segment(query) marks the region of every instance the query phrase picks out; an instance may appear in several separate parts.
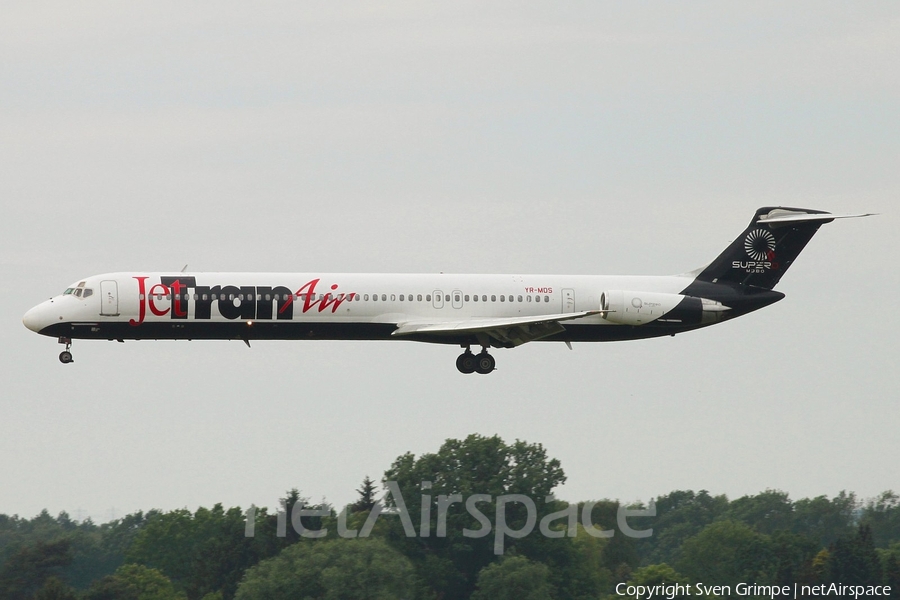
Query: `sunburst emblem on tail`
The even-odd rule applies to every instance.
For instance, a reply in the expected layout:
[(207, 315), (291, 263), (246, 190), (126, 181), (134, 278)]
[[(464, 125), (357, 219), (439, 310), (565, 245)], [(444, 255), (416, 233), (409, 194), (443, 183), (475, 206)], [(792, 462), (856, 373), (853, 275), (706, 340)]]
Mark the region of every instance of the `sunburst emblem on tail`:
[(757, 261), (771, 260), (776, 244), (775, 238), (770, 232), (763, 229), (756, 229), (747, 235), (744, 246), (748, 256)]

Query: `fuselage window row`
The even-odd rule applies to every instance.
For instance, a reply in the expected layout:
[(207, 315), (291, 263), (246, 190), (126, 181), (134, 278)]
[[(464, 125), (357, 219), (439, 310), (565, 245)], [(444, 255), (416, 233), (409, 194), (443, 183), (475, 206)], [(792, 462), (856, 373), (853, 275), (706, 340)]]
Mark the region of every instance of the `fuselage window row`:
[[(164, 299), (175, 300), (197, 300), (208, 301), (210, 297), (214, 300), (225, 301), (232, 301), (236, 299), (240, 301), (285, 301), (296, 295), (290, 294), (227, 294), (179, 294), (171, 293), (167, 294), (139, 294), (139, 300), (145, 300), (148, 296), (160, 301)], [(310, 300), (330, 300), (334, 298), (342, 298), (348, 301), (370, 301), (370, 294), (361, 295), (353, 293), (346, 296), (342, 294), (335, 296), (328, 294), (297, 294), (296, 299), (305, 301), (308, 295)], [(454, 302), (488, 302), (488, 295), (471, 295), (463, 295), (454, 295)], [(499, 302), (532, 302), (532, 296), (499, 295)], [(424, 301), (423, 295), (419, 294), (414, 298), (413, 294), (399, 294), (399, 301)], [(550, 302), (550, 297), (535, 295), (534, 302)], [(83, 290), (83, 297), (87, 298), (93, 294), (93, 290), (89, 288)], [(82, 290), (74, 290), (66, 293), (82, 298)], [(379, 294), (371, 294), (371, 301), (379, 301)], [(498, 302), (498, 295), (490, 295), (490, 302)], [(387, 294), (381, 294), (380, 301), (388, 301)], [(431, 302), (431, 294), (424, 296), (425, 302)], [(391, 294), (391, 301), (397, 301), (397, 294)], [(445, 301), (450, 302), (451, 295), (446, 295)]]

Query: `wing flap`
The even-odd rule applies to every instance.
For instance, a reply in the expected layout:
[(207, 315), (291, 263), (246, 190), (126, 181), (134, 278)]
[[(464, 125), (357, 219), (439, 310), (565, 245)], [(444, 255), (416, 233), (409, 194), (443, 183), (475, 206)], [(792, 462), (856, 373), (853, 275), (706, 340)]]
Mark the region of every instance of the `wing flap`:
[(596, 310), (547, 315), (493, 319), (476, 319), (453, 321), (399, 323), (397, 329), (390, 335), (395, 336), (413, 335), (442, 337), (450, 335), (479, 334), (485, 335), (508, 347), (516, 346), (562, 332), (564, 328), (560, 323), (566, 321), (604, 313), (605, 311)]

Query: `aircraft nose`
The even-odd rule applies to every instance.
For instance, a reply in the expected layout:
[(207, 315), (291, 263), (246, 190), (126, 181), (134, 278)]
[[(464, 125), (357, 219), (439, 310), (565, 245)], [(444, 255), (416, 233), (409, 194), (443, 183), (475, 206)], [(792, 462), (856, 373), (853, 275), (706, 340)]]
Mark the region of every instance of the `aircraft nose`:
[(24, 325), (29, 329), (35, 332), (40, 332), (44, 325), (43, 320), (40, 315), (41, 311), (41, 305), (32, 308), (25, 313), (22, 320)]

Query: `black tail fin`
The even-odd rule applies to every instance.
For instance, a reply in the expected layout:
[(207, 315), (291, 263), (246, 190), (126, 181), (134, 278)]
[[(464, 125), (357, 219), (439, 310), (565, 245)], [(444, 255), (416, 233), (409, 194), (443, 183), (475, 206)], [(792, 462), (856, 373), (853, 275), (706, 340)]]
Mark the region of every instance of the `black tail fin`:
[(726, 250), (699, 273), (697, 280), (713, 283), (729, 283), (772, 290), (822, 224), (832, 221), (836, 216), (823, 211), (778, 207), (765, 207), (757, 210), (750, 224), (744, 232), (728, 246)]

